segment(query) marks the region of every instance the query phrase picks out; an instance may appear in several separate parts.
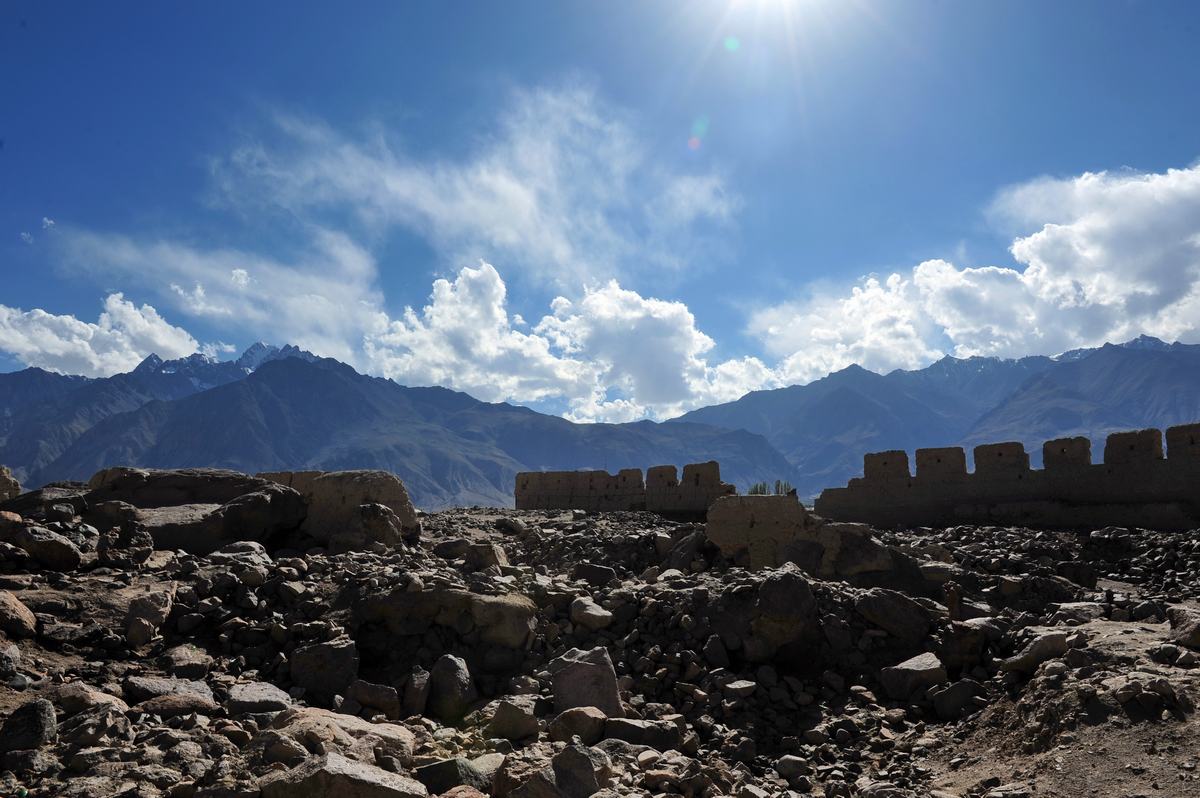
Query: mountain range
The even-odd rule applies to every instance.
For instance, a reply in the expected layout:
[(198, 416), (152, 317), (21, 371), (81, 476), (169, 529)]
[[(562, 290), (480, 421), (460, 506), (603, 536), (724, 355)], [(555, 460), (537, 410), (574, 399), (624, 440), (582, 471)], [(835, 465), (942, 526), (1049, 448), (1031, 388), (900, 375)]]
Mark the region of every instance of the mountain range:
[(638, 467), (719, 459), (724, 478), (744, 489), (753, 482), (788, 479), (807, 497), (859, 474), (864, 451), (1019, 440), (1039, 465), (1042, 441), (1067, 435), (1088, 435), (1098, 453), (1109, 431), (1200, 421), (1200, 346), (1167, 343), (1146, 336), (1123, 344), (1020, 359), (946, 357), (924, 369), (878, 374), (853, 365), (807, 385), (753, 392), (733, 402), (702, 408), (664, 423), (579, 424), (510, 404), (484, 402), (445, 388), (413, 388), (358, 373), (348, 365), (287, 346), (256, 344), (235, 360), (220, 361), (201, 355), (165, 362), (153, 354), (131, 372), (94, 380), (31, 368), (0, 375), (0, 458), (27, 486), (86, 477), (105, 465), (128, 464), (151, 467), (218, 466), (247, 471), (298, 469), (385, 468), (402, 476), (418, 506), (511, 505), (514, 475), (521, 470)]
[(259, 470), (381, 468), (401, 475), (417, 505), (424, 507), (511, 504), (515, 474), (521, 470), (595, 468), (608, 469), (719, 459), (726, 479), (741, 485), (793, 474), (791, 465), (759, 435), (699, 424), (677, 423), (577, 424), (522, 407), (481, 402), (465, 394), (442, 388), (412, 388), (361, 374), (345, 364), (289, 347), (278, 349), (257, 344), (238, 360), (219, 362), (200, 356), (165, 362), (152, 355), (130, 373), (90, 380), (31, 369), (0, 375), (0, 462), (9, 465), (25, 485), (86, 478), (102, 467), (121, 463), (151, 467), (214, 466), (254, 472)]
[(806, 385), (752, 392), (735, 401), (687, 412), (678, 420), (760, 433), (796, 467), (800, 495), (813, 496), (824, 487), (843, 485), (850, 477), (861, 474), (864, 452), (955, 445), (970, 447), (982, 443), (1017, 441), (1024, 443), (1035, 467), (1040, 467), (1042, 442), (1058, 437), (1085, 436), (1092, 440), (1094, 461), (1100, 461), (1105, 437), (1111, 432), (1200, 421), (1200, 346), (1165, 342), (1145, 336), (1129, 342), (1067, 352), (1057, 357), (1030, 356), (1018, 359), (945, 357), (924, 369), (877, 374), (853, 365)]

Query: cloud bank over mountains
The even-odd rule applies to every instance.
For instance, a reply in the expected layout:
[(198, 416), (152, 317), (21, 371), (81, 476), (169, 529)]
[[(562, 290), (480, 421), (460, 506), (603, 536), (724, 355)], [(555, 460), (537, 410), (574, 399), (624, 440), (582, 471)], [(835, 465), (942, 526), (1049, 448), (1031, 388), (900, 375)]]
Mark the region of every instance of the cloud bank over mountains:
[[(244, 141), (212, 162), (213, 195), (218, 209), (286, 230), (294, 243), (285, 250), (203, 247), (180, 237), (90, 230), (60, 219), (37, 242), (52, 245), (64, 268), (125, 290), (108, 294), (97, 322), (0, 305), (0, 350), (29, 365), (92, 376), (127, 370), (152, 350), (164, 357), (228, 350), (221, 342), (200, 342), (185, 329), (191, 321), (220, 331), (220, 338), (285, 341), (410, 385), (446, 385), (485, 400), (551, 404), (577, 421), (664, 418), (756, 389), (809, 381), (854, 362), (876, 371), (923, 366), (942, 356), (1049, 354), (1145, 333), (1169, 340), (1200, 341), (1200, 165), (1157, 173), (1114, 171), (1035, 180), (1001, 190), (986, 213), (991, 223), (1012, 236), (1012, 264), (976, 267), (929, 259), (905, 271), (865, 276), (845, 286), (796, 286), (796, 295), (763, 301), (746, 285), (745, 341), (714, 342), (685, 304), (658, 294), (707, 252), (728, 246), (743, 201), (725, 173), (672, 170), (656, 162), (635, 120), (582, 86), (514, 92), (507, 112), (462, 154), (435, 163), (414, 159), (379, 131), (356, 138), (297, 116), (273, 115), (268, 135)], [(446, 267), (423, 305), (389, 313), (380, 243), (397, 230), (426, 240)], [(510, 286), (545, 286), (557, 297), (528, 321), (511, 309)], [(153, 301), (139, 306), (124, 297), (135, 293)], [(753, 351), (732, 359), (717, 352)]]
[(57, 315), (38, 309), (27, 311), (0, 305), (0, 350), (13, 356), (28, 365), (66, 373), (94, 376), (108, 375), (131, 370), (152, 351), (165, 358), (182, 357), (196, 352), (200, 344), (186, 331), (165, 321), (152, 305), (144, 304), (139, 307), (118, 292), (106, 296), (97, 323), (86, 322), (69, 315)]
[(749, 329), (779, 361), (778, 377), (785, 382), (806, 382), (855, 361), (873, 370), (920, 367), (943, 354), (1012, 357), (1033, 353), (1049, 354), (1147, 334), (1167, 340), (1197, 341), (1200, 334), (1200, 165), (1153, 175), (1127, 171), (1083, 174), (1073, 178), (1043, 178), (1000, 191), (989, 212), (994, 221), (1020, 233), (1009, 247), (1017, 266), (960, 267), (943, 260), (926, 260), (905, 273), (866, 277), (843, 293), (823, 293), (766, 308), (751, 318)]

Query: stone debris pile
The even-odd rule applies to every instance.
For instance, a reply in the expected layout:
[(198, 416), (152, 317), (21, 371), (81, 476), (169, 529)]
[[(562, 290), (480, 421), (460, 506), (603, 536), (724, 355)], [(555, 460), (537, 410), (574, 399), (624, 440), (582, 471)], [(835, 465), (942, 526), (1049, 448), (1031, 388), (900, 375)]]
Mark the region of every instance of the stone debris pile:
[(0, 795), (216, 798), (455, 796), (860, 796), (874, 798), (1086, 795), (1082, 772), (1114, 794), (1186, 795), (1199, 790), (1194, 704), (1200, 679), (1200, 608), (1191, 603), (1191, 547), (1169, 556), (1173, 543), (1158, 532), (1104, 529), (1079, 534), (977, 526), (879, 533), (864, 525), (826, 522), (788, 497), (727, 497), (714, 504), (708, 523), (678, 523), (647, 512), (452, 510), (423, 516), (383, 489), (377, 476), (242, 475), (204, 470), (160, 471), (103, 471), (87, 486), (53, 486), (8, 500), (0, 525)]

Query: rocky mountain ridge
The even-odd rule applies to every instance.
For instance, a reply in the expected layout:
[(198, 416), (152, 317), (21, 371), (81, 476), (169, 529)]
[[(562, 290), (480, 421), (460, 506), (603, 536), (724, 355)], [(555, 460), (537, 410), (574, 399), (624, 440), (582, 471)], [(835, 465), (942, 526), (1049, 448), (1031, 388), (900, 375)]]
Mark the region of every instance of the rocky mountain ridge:
[[(463, 394), (439, 388), (407, 388), (361, 375), (295, 348), (255, 344), (236, 360), (218, 361), (198, 355), (165, 363), (153, 355), (132, 372), (96, 381), (30, 369), (0, 376), (0, 460), (28, 485), (79, 477), (110, 464), (226, 466), (253, 471), (269, 469), (377, 467), (395, 470), (408, 482), (419, 505), (430, 508), (465, 504), (510, 505), (513, 475), (524, 469), (604, 469), (719, 459), (727, 479), (745, 489), (753, 482), (787, 479), (808, 498), (861, 472), (862, 454), (873, 451), (1018, 440), (1026, 444), (1036, 467), (1042, 441), (1065, 436), (1088, 435), (1098, 447), (1109, 432), (1150, 426), (1163, 427), (1200, 420), (1200, 348), (1144, 337), (1122, 344), (1068, 352), (1056, 357), (943, 359), (924, 369), (876, 374), (854, 365), (807, 385), (751, 393), (734, 402), (699, 409), (667, 423), (577, 425), (524, 408), (478, 402)], [(274, 364), (292, 361), (311, 365), (269, 374)]]
[(263, 363), (250, 373), (206, 390), (196, 390), (188, 365), (153, 364), (149, 378), (137, 372), (87, 384), (39, 417), (37, 410), (0, 447), (0, 462), (10, 463), (28, 486), (57, 480), (84, 479), (103, 467), (120, 464), (158, 467), (207, 466), (232, 468), (250, 472), (314, 469), (381, 468), (402, 476), (418, 506), (511, 505), (515, 475), (520, 471), (589, 468), (613, 470), (646, 464), (722, 461), (726, 480), (743, 485), (792, 475), (791, 465), (759, 435), (696, 424), (577, 424), (515, 405), (481, 403), (467, 395), (441, 388), (406, 388), (388, 380), (363, 375), (332, 359), (286, 356)]
[(1108, 433), (1130, 429), (1171, 426), (1200, 420), (1200, 346), (1165, 343), (1145, 336), (1126, 343), (1069, 352), (1054, 358), (1036, 356), (1017, 359), (947, 357), (923, 369), (877, 374), (853, 365), (810, 384), (750, 393), (738, 400), (689, 412), (677, 420), (746, 430), (764, 435), (797, 469), (800, 494), (810, 496), (862, 473), (862, 455), (867, 452), (1014, 441), (1025, 443), (1034, 465), (1039, 467), (1042, 441), (1069, 436), (1089, 436), (1098, 451)]

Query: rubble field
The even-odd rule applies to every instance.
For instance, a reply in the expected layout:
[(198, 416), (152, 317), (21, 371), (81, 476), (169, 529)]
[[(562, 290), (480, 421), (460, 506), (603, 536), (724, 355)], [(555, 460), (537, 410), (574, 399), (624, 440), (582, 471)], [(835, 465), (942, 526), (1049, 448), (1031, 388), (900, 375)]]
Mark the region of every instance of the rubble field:
[(754, 563), (711, 541), (705, 526), (637, 512), (454, 510), (420, 516), (420, 531), (335, 553), (289, 540), (227, 541), (205, 554), (162, 548), (135, 522), (101, 530), (61, 496), (45, 494), (0, 518), (0, 795), (151, 798), (393, 798), (429, 796), (857, 796), (867, 797), (1200, 796), (1200, 730), (1193, 714), (1200, 689), (1200, 535), (1111, 528), (1069, 533), (982, 527), (878, 531), (857, 525), (814, 526), (818, 555)]

